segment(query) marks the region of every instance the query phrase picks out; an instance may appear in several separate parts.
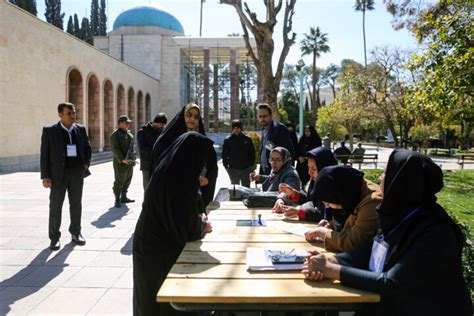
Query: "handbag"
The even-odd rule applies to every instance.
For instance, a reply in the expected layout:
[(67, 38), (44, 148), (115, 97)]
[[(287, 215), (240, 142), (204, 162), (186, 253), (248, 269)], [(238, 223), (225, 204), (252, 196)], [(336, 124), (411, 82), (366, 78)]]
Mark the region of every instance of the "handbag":
[(273, 207), (278, 197), (278, 192), (274, 191), (269, 191), (267, 192), (253, 192), (249, 194), (248, 198), (243, 200), (244, 205), (248, 207)]

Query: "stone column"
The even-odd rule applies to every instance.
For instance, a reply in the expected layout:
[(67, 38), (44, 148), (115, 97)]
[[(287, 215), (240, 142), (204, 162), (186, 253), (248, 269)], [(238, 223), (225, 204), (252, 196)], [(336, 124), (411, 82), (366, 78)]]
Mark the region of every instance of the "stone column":
[(235, 119), (238, 119), (239, 117), (237, 110), (238, 104), (238, 77), (236, 59), (236, 53), (235, 49), (231, 49), (230, 52), (230, 72), (231, 94), (231, 121)]
[(214, 110), (214, 131), (216, 134), (219, 130), (219, 101), (218, 80), (218, 73), (219, 69), (218, 64), (213, 64), (214, 70), (213, 90)]
[(210, 56), (209, 48), (204, 48), (203, 51), (204, 58), (203, 73), (203, 90), (204, 88), (203, 95), (203, 122), (206, 133), (209, 129), (209, 92), (210, 88), (209, 75), (210, 70), (209, 66)]

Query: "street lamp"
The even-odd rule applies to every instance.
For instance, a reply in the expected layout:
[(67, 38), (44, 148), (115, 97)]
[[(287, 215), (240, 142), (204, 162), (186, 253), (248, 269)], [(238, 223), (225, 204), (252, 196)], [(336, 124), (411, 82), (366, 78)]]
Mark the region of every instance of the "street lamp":
[(296, 67), (299, 72), (300, 86), (300, 91), (299, 112), (299, 136), (301, 137), (303, 134), (304, 127), (303, 126), (303, 122), (304, 92), (304, 72), (303, 68), (305, 65), (304, 61), (301, 58), (298, 62)]

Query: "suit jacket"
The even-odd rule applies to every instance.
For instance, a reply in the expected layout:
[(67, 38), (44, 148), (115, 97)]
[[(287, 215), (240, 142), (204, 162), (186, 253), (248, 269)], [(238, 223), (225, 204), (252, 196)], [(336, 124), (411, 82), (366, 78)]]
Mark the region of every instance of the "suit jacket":
[[(296, 157), (292, 142), (290, 133), (286, 127), (279, 122), (274, 120), (269, 124), (268, 135), (268, 140), (273, 144), (273, 148), (281, 146), (287, 149), (290, 153), (292, 158), (295, 159)], [(261, 154), (264, 149), (268, 151), (267, 157), (270, 157), (270, 149), (263, 147), (263, 140), (262, 145), (260, 152)]]
[[(49, 178), (52, 179), (53, 185), (61, 182), (64, 175), (66, 154), (66, 148), (62, 128), (59, 122), (57, 123), (43, 128), (41, 143), (41, 153), (40, 157), (41, 175), (41, 179)], [(77, 137), (77, 153), (83, 164), (88, 166), (90, 165), (92, 149), (84, 126), (78, 124), (74, 124), (74, 131)]]

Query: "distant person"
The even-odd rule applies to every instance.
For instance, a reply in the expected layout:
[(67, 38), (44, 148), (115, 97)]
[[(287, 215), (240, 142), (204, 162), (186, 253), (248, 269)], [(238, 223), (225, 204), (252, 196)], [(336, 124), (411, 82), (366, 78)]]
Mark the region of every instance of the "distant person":
[(242, 123), (238, 120), (234, 120), (231, 125), (232, 127), (232, 132), (224, 141), (222, 151), (222, 156), (223, 164), (230, 178), (232, 184), (243, 185), (241, 186), (250, 187), (250, 180), (249, 175), (255, 168), (255, 148), (252, 139), (244, 134), (242, 130)]
[(69, 231), (71, 235), (72, 242), (80, 246), (85, 245), (86, 241), (81, 233), (82, 197), (84, 177), (90, 174), (89, 169), (91, 158), (91, 148), (85, 127), (75, 123), (76, 117), (76, 109), (72, 103), (60, 103), (57, 108), (60, 119), (58, 123), (43, 128), (40, 153), (41, 176), (43, 186), (50, 189), (49, 202), (49, 226), (48, 231), (51, 250), (58, 250), (60, 245), (62, 208), (66, 192), (67, 192), (70, 206), (70, 220)]
[[(289, 122), (286, 124), (285, 125), (290, 133), (290, 135), (292, 143), (295, 153), (295, 155), (297, 155), (298, 141), (298, 137), (294, 124), (291, 122)], [(297, 160), (295, 156), (295, 161)]]
[(166, 126), (167, 122), (167, 117), (165, 113), (158, 113), (152, 122), (149, 122), (140, 129), (137, 134), (137, 139), (139, 148), (140, 156), (140, 170), (142, 171), (143, 179), (143, 186), (145, 190), (146, 188), (150, 177), (151, 167), (151, 155), (152, 149), (156, 141), (163, 130)]
[(260, 163), (260, 175), (266, 175), (270, 174), (271, 168), (269, 163), (270, 153), (271, 150), (277, 147), (284, 147), (290, 152), (292, 161), (296, 155), (295, 154), (289, 131), (284, 125), (272, 119), (272, 109), (268, 104), (264, 103), (257, 104), (257, 117), (259, 124), (262, 129), (262, 145), (260, 149), (261, 160)]
[[(207, 205), (203, 203), (200, 191), (199, 178), (202, 170), (209, 162), (216, 163), (216, 154), (211, 140), (196, 132), (186, 132), (180, 136), (164, 151), (158, 167), (154, 169), (147, 189), (141, 213), (137, 222), (134, 234), (133, 247), (133, 315), (172, 315), (179, 314), (167, 303), (156, 303), (156, 296), (165, 279), (187, 242), (201, 239), (208, 233), (212, 232), (212, 225), (207, 219), (205, 209)], [(216, 177), (208, 179), (211, 186), (215, 187)]]
[(331, 150), (332, 150), (331, 143), (331, 137), (330, 133), (327, 133), (323, 138), (323, 146), (328, 149)]
[(385, 172), (380, 177), (383, 200), (377, 210), (380, 223), (376, 236), (365, 246), (354, 251), (338, 254), (334, 257), (313, 252), (303, 272), (306, 278), (311, 280), (338, 279), (342, 285), (380, 294), (382, 299), (376, 304), (367, 304), (360, 312), (364, 315), (379, 315), (390, 316), (447, 315), (472, 316), (472, 301), (463, 276), (462, 254), (464, 238), (460, 228), (437, 202), (436, 193), (443, 188), (443, 174), (440, 168), (429, 158), (418, 153), (402, 149), (394, 149), (389, 158)]
[(127, 115), (121, 115), (118, 120), (118, 128), (110, 135), (110, 145), (113, 156), (114, 179), (113, 192), (115, 196), (115, 200), (114, 207), (121, 207), (121, 203), (132, 203), (136, 201), (131, 199), (127, 195), (127, 194), (133, 175), (133, 167), (135, 166), (136, 154), (134, 147), (133, 140), (134, 137), (128, 128), (131, 122)]
[(350, 157), (351, 153), (350, 149), (345, 146), (345, 142), (341, 140), (340, 145), (340, 146), (334, 150), (334, 155), (336, 159), (345, 165), (348, 163), (349, 155)]
[[(195, 131), (205, 136), (206, 135), (199, 106), (190, 102), (182, 108), (169, 123), (158, 138), (152, 150), (151, 165), (154, 170), (159, 164), (163, 157), (162, 153), (181, 135), (189, 131)], [(209, 183), (208, 178), (212, 178), (217, 177), (217, 157), (214, 157), (215, 163), (211, 160), (211, 156), (208, 160), (209, 165), (204, 167), (202, 171), (199, 179), (201, 187), (201, 193), (206, 204), (213, 200), (213, 196), (215, 188), (215, 183)]]
[(307, 152), (317, 147), (321, 147), (322, 143), (321, 139), (315, 128), (311, 125), (307, 125), (304, 129), (304, 133), (300, 139), (299, 143), (297, 147), (297, 156), (298, 158), (297, 162), (296, 169), (301, 180), (303, 188), (307, 184), (310, 179), (308, 171), (308, 163), (306, 157)]
[(258, 183), (262, 183), (262, 187), (263, 191), (278, 191), (279, 185), (283, 183), (297, 190), (301, 190), (301, 182), (295, 169), (291, 164), (291, 154), (286, 148), (280, 147), (276, 147), (271, 152), (269, 162), (271, 166), (271, 171), (270, 175), (265, 175), (253, 173), (250, 174), (250, 179)]
[(356, 148), (352, 151), (352, 155), (355, 163), (362, 163), (363, 161), (363, 156), (365, 153), (365, 148), (362, 147), (362, 143), (360, 142), (358, 142)]
[(377, 153), (379, 150), (381, 140), (381, 136), (379, 135), (377, 135), (376, 139)]

